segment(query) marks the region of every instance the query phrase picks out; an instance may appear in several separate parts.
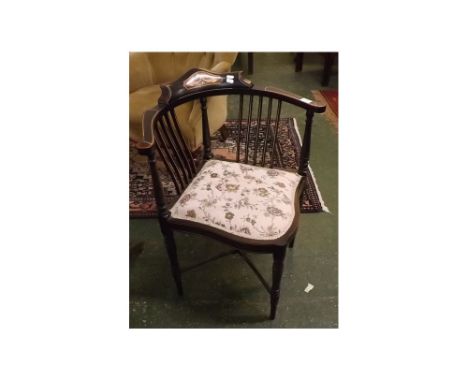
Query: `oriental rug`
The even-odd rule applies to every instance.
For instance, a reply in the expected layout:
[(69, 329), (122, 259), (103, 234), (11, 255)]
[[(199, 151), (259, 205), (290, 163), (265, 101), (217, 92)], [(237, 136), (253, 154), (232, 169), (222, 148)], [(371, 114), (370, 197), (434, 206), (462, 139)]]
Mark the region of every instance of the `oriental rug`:
[[(129, 179), (130, 185), (129, 206), (131, 218), (156, 217), (156, 208), (152, 186), (151, 177), (145, 157), (140, 156), (136, 149), (136, 142), (130, 141), (130, 175)], [(285, 118), (280, 120), (274, 160), (274, 167), (289, 169), (296, 169), (300, 154), (301, 142), (295, 119), (291, 118)], [(215, 159), (236, 160), (236, 139), (238, 127), (237, 121), (227, 120), (221, 129), (211, 136), (212, 151)], [(306, 182), (303, 194), (301, 198), (301, 213), (328, 212), (328, 208), (324, 204), (310, 165), (306, 175)], [(160, 174), (168, 206), (170, 207), (178, 198), (174, 185), (169, 175), (161, 165), (157, 167), (161, 169)], [(266, 122), (262, 121), (258, 139), (259, 147), (263, 147), (265, 133)], [(251, 122), (251, 134), (256, 134), (256, 121)], [(195, 154), (197, 162), (201, 161), (202, 151), (198, 150)], [(244, 158), (244, 148), (241, 144), (241, 158)], [(254, 150), (249, 150), (249, 164), (252, 155)], [(270, 160), (269, 153), (266, 154), (266, 164)], [(252, 137), (249, 142), (254, 142), (257, 137)], [(266, 144), (272, 144), (270, 138)], [(243, 120), (243, 124), (248, 123)]]

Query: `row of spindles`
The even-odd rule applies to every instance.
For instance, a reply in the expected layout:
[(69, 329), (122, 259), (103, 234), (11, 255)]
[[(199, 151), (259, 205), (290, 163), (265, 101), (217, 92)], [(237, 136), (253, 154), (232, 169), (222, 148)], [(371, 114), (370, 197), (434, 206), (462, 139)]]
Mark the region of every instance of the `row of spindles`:
[[(254, 95), (248, 96), (248, 113), (245, 119), (247, 124), (243, 126), (244, 117), (243, 113), (244, 107), (244, 95), (241, 94), (239, 101), (239, 110), (237, 122), (237, 142), (236, 161), (239, 162), (249, 163), (249, 152), (253, 150), (251, 161), (253, 165), (258, 165), (265, 166), (268, 142), (272, 140), (269, 166), (273, 168), (274, 162), (275, 152), (281, 114), (281, 100), (277, 100), (276, 105), (276, 117), (272, 125), (273, 98), (268, 97), (268, 102), (267, 113), (263, 117), (263, 96), (258, 96), (258, 101), (256, 118), (253, 117), (254, 103)], [(264, 138), (262, 145), (259, 138), (263, 120), (267, 120), (264, 126)], [(241, 160), (242, 136), (244, 139), (244, 156)], [(256, 120), (256, 130), (252, 131), (253, 127), (251, 122)], [(270, 133), (274, 135), (270, 139)], [(252, 145), (251, 138), (254, 139)], [(251, 136), (253, 132), (254, 137)]]
[[(245, 96), (241, 93), (239, 100), (239, 110), (237, 122), (236, 151), (236, 161), (256, 165), (274, 167), (277, 154), (277, 146), (282, 103), (281, 99), (274, 99), (270, 97), (258, 96), (257, 111), (254, 118), (254, 95)], [(154, 122), (155, 146), (158, 157), (162, 160), (168, 171), (178, 194), (182, 193), (197, 173), (196, 166), (191, 152), (182, 136), (175, 112), (171, 107)], [(206, 98), (201, 98), (201, 103), (203, 127), (204, 159), (208, 160), (212, 157), (208, 121), (207, 102)], [(302, 147), (298, 172), (303, 175), (307, 165), (311, 145), (307, 144)], [(313, 113), (307, 112), (305, 142), (309, 143), (311, 138), (310, 129)], [(244, 117), (244, 98), (247, 98), (248, 114)], [(267, 113), (263, 116), (263, 108), (264, 98), (267, 98)], [(260, 140), (260, 131), (263, 127), (264, 139)], [(241, 159), (241, 148), (244, 148), (244, 155)], [(266, 163), (268, 150), (269, 152), (269, 163)], [(252, 126), (252, 121), (256, 121), (256, 126)]]
[(158, 155), (162, 160), (168, 171), (175, 186), (177, 193), (181, 193), (188, 185), (196, 174), (196, 167), (191, 153), (186, 143), (181, 134), (176, 115), (173, 109), (170, 109), (159, 118), (154, 125), (155, 137), (155, 144)]

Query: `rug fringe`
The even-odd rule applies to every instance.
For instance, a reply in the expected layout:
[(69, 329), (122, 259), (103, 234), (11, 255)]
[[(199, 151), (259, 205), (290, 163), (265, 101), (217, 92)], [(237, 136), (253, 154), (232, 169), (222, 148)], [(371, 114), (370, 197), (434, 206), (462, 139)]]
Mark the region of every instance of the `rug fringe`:
[[(322, 210), (327, 213), (331, 213), (329, 209), (325, 204), (323, 199), (317, 182), (313, 171), (310, 165), (310, 163), (308, 167), (310, 172), (310, 173), (314, 182), (319, 200), (322, 206)], [(296, 118), (293, 118), (294, 126), (297, 135), (300, 143), (302, 147), (302, 138), (299, 131), (297, 124)]]

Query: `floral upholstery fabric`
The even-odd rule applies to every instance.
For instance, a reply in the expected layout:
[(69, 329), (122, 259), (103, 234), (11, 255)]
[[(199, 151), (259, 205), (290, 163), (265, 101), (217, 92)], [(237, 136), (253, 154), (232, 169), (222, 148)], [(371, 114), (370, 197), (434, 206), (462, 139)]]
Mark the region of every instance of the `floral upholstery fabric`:
[(209, 160), (203, 167), (171, 209), (171, 214), (174, 218), (188, 220), (208, 225), (238, 236), (258, 240), (272, 240), (280, 237), (285, 234), (292, 224), (295, 214), (294, 201), (297, 188), (301, 179), (298, 174), (282, 170), (265, 168), (239, 163), (216, 160)]

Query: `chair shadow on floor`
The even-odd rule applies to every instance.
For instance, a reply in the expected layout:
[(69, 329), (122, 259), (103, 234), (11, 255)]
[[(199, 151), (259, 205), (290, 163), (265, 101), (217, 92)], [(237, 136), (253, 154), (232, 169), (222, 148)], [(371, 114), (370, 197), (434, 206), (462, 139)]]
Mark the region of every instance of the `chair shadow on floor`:
[(143, 242), (139, 242), (135, 244), (130, 244), (129, 259), (129, 263), (131, 268), (135, 263), (138, 257), (140, 256), (144, 249), (144, 244)]

